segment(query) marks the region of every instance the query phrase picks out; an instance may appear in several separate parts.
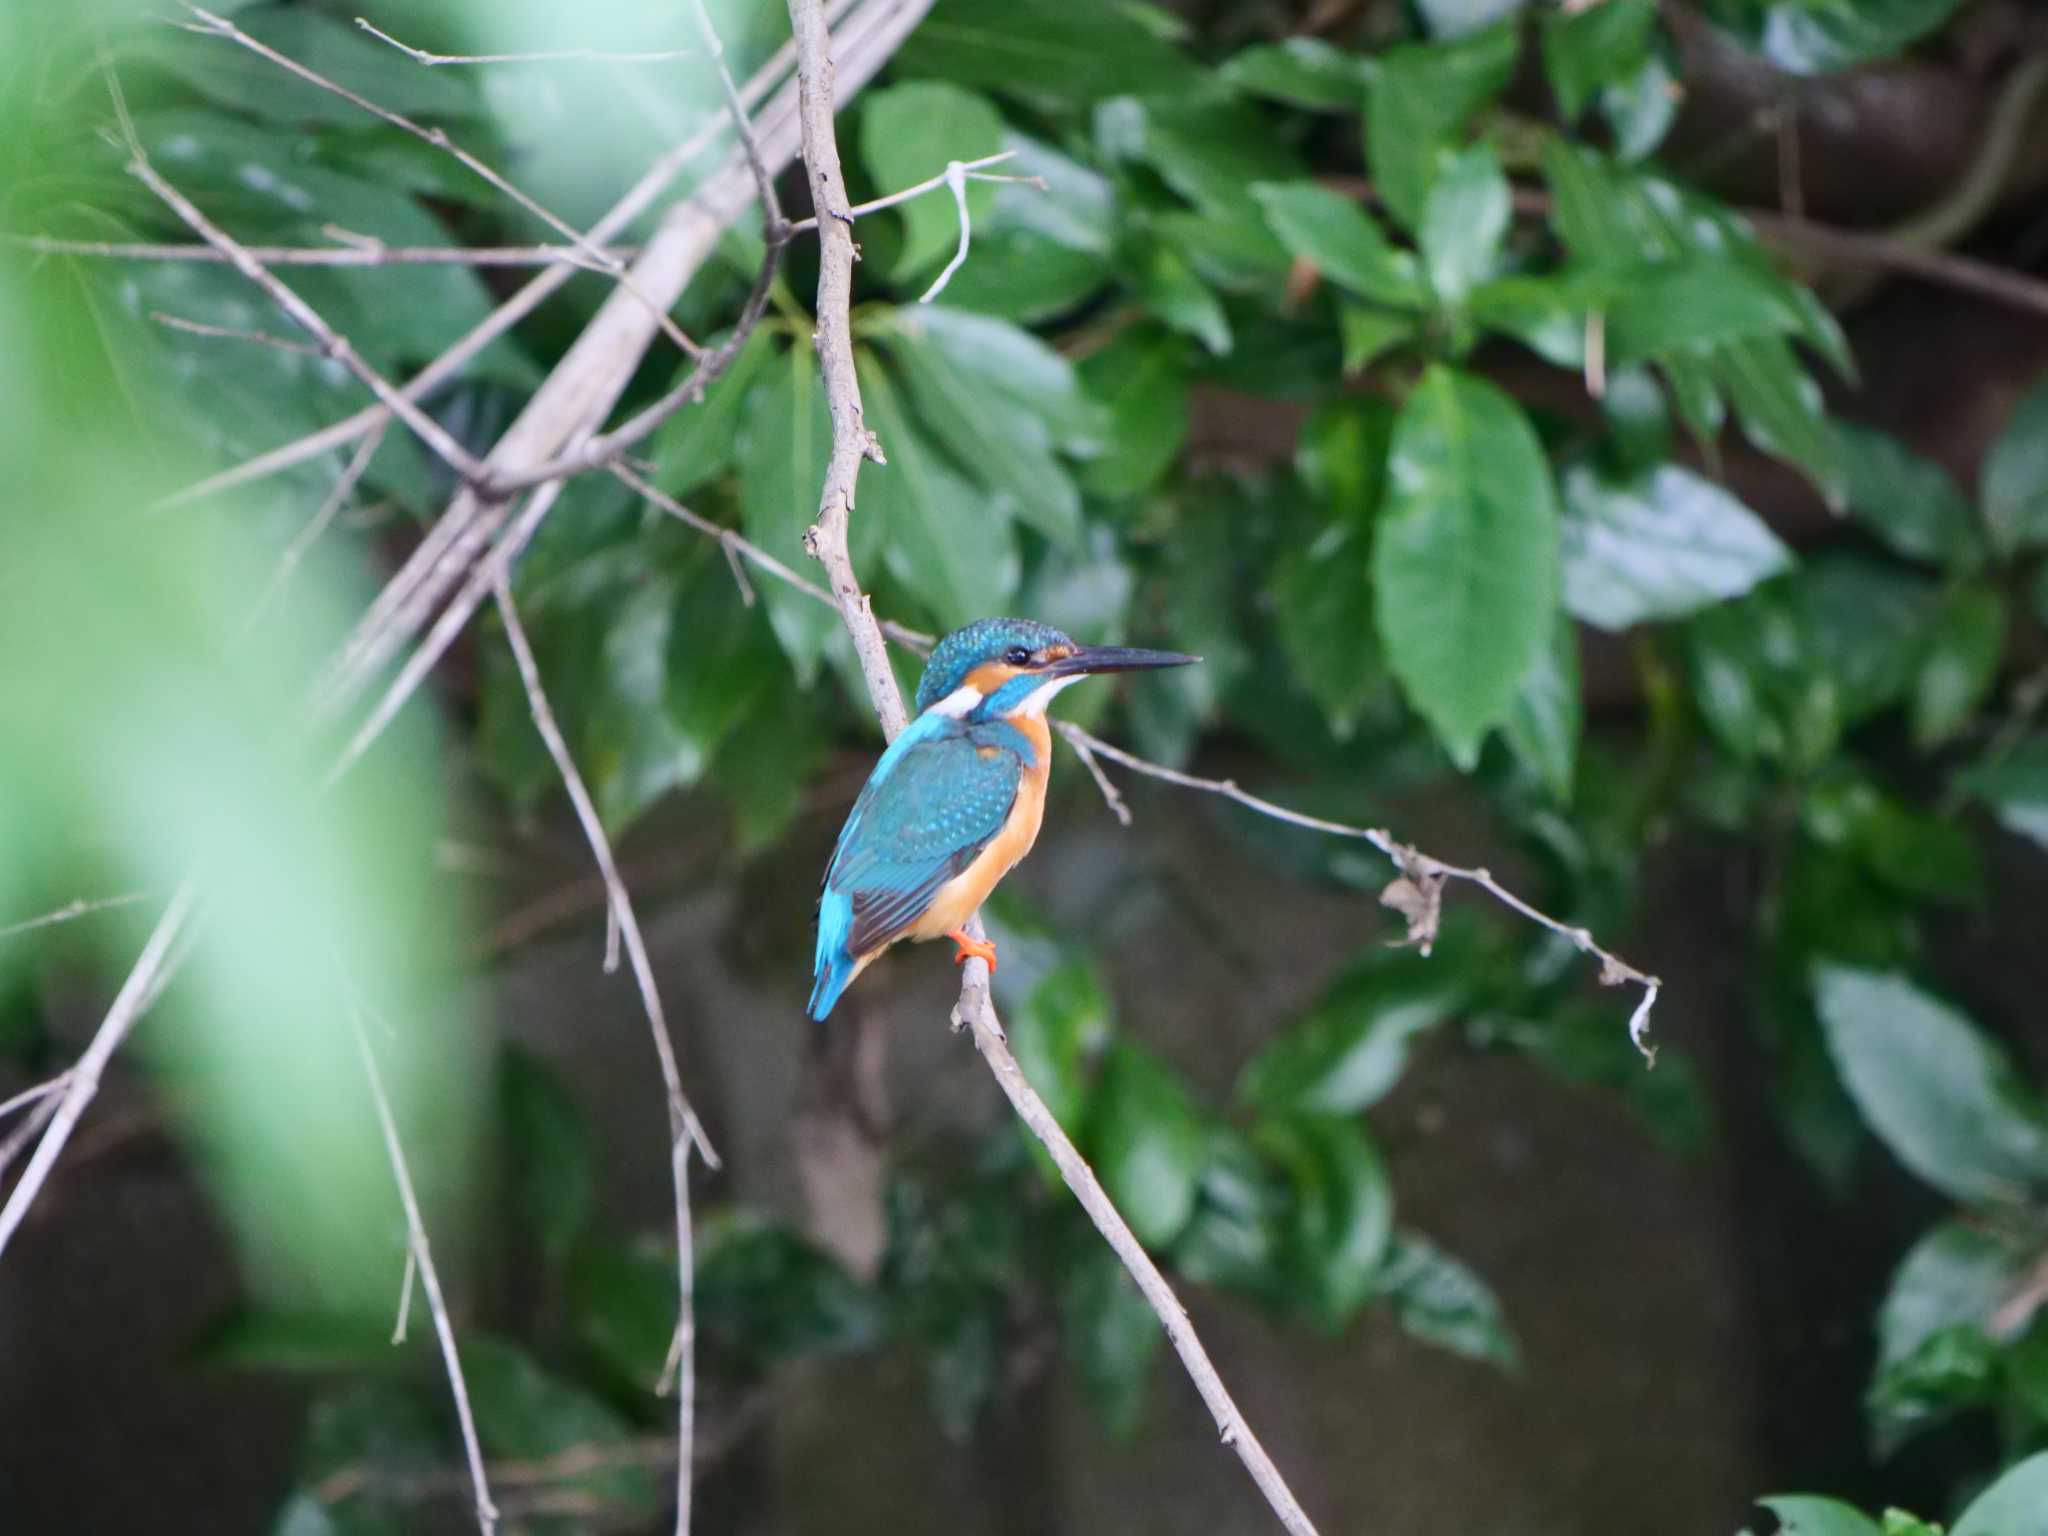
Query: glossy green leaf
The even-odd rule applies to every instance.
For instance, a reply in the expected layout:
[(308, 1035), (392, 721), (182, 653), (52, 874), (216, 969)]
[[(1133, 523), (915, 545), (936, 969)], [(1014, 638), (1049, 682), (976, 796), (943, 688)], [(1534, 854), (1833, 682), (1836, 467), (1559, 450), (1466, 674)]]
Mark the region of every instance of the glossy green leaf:
[(1607, 315), (1609, 356), (1618, 364), (1754, 337), (1796, 333), (1803, 325), (1803, 315), (1782, 280), (1742, 260), (1702, 258), (1650, 267), (1619, 287)]
[(1204, 211), (1241, 217), (1255, 212), (1250, 190), (1261, 183), (1289, 181), (1302, 176), (1305, 168), (1285, 142), (1271, 133), (1266, 117), (1256, 106), (1227, 98), (1171, 99), (1120, 97), (1096, 108), (1095, 136), (1104, 153), (1114, 159), (1137, 160), (1151, 167), (1168, 186)]
[(1417, 239), (1430, 285), (1440, 305), (1456, 309), (1471, 290), (1491, 276), (1497, 266), (1510, 215), (1509, 185), (1491, 146), (1479, 144), (1443, 160), (1425, 198)]
[(1193, 89), (1202, 78), (1194, 62), (1130, 12), (1108, 5), (1073, 5), (1067, 0), (945, 0), (911, 33), (894, 64), (907, 75), (931, 77), (1014, 97), (1050, 110), (1072, 110), (1105, 97), (1126, 94), (1169, 94)]
[(1600, 110), (1608, 123), (1617, 157), (1628, 164), (1644, 161), (1660, 147), (1677, 116), (1683, 92), (1678, 79), (1661, 54), (1649, 51), (1633, 74), (1604, 86), (1599, 93)]
[(1029, 136), (1007, 131), (1001, 143), (1015, 155), (999, 169), (1005, 174), (1035, 178), (1046, 185), (996, 182), (988, 210), (974, 219), (970, 260), (958, 269), (944, 293), (948, 306), (1030, 324), (1063, 313), (1084, 301), (1108, 282), (1116, 215), (1107, 177)]
[(1720, 486), (1690, 470), (1667, 462), (1627, 482), (1615, 482), (1590, 464), (1575, 465), (1562, 476), (1564, 515), (1560, 526), (1565, 607), (1575, 618), (1604, 629), (1619, 631), (1644, 622), (1680, 618), (1747, 591), (1790, 566), (1791, 553), (1753, 512)]
[(527, 1229), (533, 1232), (547, 1256), (560, 1260), (581, 1233), (589, 1217), (594, 1177), (585, 1126), (576, 1106), (557, 1077), (541, 1060), (520, 1047), (509, 1047), (501, 1059), (498, 1086), (503, 1128), (515, 1194)]
[(1947, 470), (1908, 449), (1889, 433), (1836, 420), (1829, 425), (1843, 474), (1847, 507), (1851, 515), (1892, 551), (1908, 559), (1951, 568), (1971, 568), (1982, 560), (1982, 539), (1973, 509)]
[(1836, 1065), (1869, 1125), (1911, 1171), (1960, 1201), (2012, 1202), (2048, 1183), (2048, 1114), (2017, 1078), (2004, 1053), (1964, 1017), (1897, 976), (1825, 964), (1815, 974), (1816, 1003)]
[(1778, 1536), (1883, 1536), (1877, 1524), (1852, 1506), (1833, 1499), (1807, 1495), (1779, 1495), (1758, 1500), (1759, 1505), (1770, 1510), (1779, 1522)]
[(1344, 300), (1339, 302), (1339, 324), (1342, 352), (1342, 370), (1347, 377), (1356, 377), (1387, 352), (1414, 339), (1418, 332), (1417, 320), (1412, 316)]
[[(995, 107), (983, 97), (952, 84), (934, 80), (913, 80), (861, 96), (861, 155), (876, 185), (892, 192), (942, 174), (951, 160), (969, 161), (997, 153), (1002, 146), (1003, 122)], [(893, 271), (900, 279), (919, 272), (954, 252), (959, 238), (960, 215), (950, 189), (913, 199), (894, 210), (904, 224), (903, 244)], [(970, 218), (984, 219), (995, 197), (993, 184), (969, 181), (966, 195)]]
[(1379, 76), (1367, 91), (1367, 158), (1373, 181), (1397, 220), (1411, 230), (1420, 227), (1429, 190), (1438, 175), (1440, 153), (1451, 147), (1464, 124), (1508, 84), (1519, 49), (1515, 25), (1503, 23), (1448, 43), (1404, 45), (1381, 56)]
[(1170, 1244), (1183, 1229), (1193, 1211), (1203, 1158), (1202, 1122), (1176, 1079), (1154, 1058), (1132, 1045), (1118, 1044), (1108, 1053), (1090, 1112), (1091, 1159), (1107, 1191), (1142, 1242), (1155, 1249)]
[(1126, 496), (1148, 489), (1177, 457), (1188, 430), (1187, 380), (1182, 342), (1172, 336), (1133, 327), (1080, 363), (1083, 387), (1109, 412), (1105, 454), (1084, 469), (1083, 484), (1098, 496)]
[[(817, 517), (832, 433), (814, 360), (806, 347), (791, 347), (765, 368), (764, 384), (749, 398), (742, 423), (739, 459), (744, 529), (749, 539), (793, 569), (806, 569), (803, 535)], [(838, 618), (829, 608), (776, 582), (763, 583), (760, 596), (779, 642), (806, 688), (816, 676), (827, 638), (838, 628)], [(856, 515), (851, 521), (857, 563), (874, 548), (870, 531), (878, 519)]]
[(2048, 380), (2044, 380), (2021, 402), (1986, 455), (1982, 470), (1981, 501), (1993, 544), (2003, 556), (2048, 543)]
[(1112, 1003), (1095, 970), (1082, 960), (1070, 960), (1042, 978), (1031, 990), (1022, 1006), (1010, 1009), (1006, 1026), (1019, 1067), (1061, 1124), (1073, 1135), (1082, 1128), (1088, 1091), (1085, 1069), (1087, 1059), (1102, 1049), (1110, 1035)]
[[(908, 403), (918, 421), (980, 490), (1054, 541), (1071, 545), (1081, 532), (1080, 496), (1072, 477), (1053, 453), (1051, 432), (1044, 420), (1021, 403), (989, 369), (997, 353), (978, 350), (963, 357), (962, 349), (933, 344), (925, 326), (909, 322), (885, 337), (890, 353), (901, 366)], [(1079, 393), (1068, 371), (1066, 392)]]
[(1603, 309), (1612, 285), (1588, 274), (1569, 272), (1539, 276), (1515, 273), (1485, 282), (1470, 292), (1465, 303), (1465, 315), (1480, 328), (1514, 337), (1553, 365), (1577, 371), (1584, 366), (1588, 313)]
[(1090, 1229), (1081, 1252), (1060, 1266), (1056, 1284), (1064, 1352), (1112, 1436), (1125, 1439), (1137, 1429), (1143, 1410), (1146, 1384), (1165, 1337), (1156, 1315), (1112, 1251), (1099, 1242)]
[(1219, 298), (1176, 251), (1165, 245), (1154, 246), (1138, 276), (1137, 288), (1149, 311), (1172, 329), (1198, 340), (1209, 352), (1219, 355), (1230, 353), (1232, 342), (1230, 325)]
[[(682, 498), (735, 466), (743, 416), (755, 386), (778, 354), (769, 332), (758, 328), (747, 340), (724, 374), (706, 390), (701, 402), (687, 405), (663, 423), (653, 440), (649, 454), (657, 467), (653, 483), (673, 497)], [(678, 384), (691, 365), (686, 364), (676, 379)]]
[(2048, 1531), (2048, 1452), (2037, 1453), (2008, 1470), (1968, 1506), (1952, 1527), (1951, 1536), (2041, 1536)]
[(1576, 631), (1570, 620), (1560, 613), (1553, 639), (1521, 681), (1502, 727), (1503, 738), (1519, 760), (1535, 774), (1554, 799), (1567, 804), (1572, 796), (1583, 715)]
[(1393, 248), (1369, 214), (1352, 198), (1306, 182), (1259, 184), (1252, 189), (1272, 229), (1288, 250), (1334, 282), (1378, 303), (1411, 308), (1422, 303), (1426, 293), (1413, 255)]
[(2048, 736), (2034, 735), (2005, 755), (1978, 763), (1957, 778), (1960, 784), (1987, 805), (2006, 828), (2048, 849)]
[(1310, 111), (1353, 112), (1361, 109), (1367, 85), (1375, 73), (1373, 60), (1314, 37), (1293, 36), (1276, 43), (1250, 46), (1226, 61), (1217, 72), (1224, 81), (1242, 91)]
[(1299, 1305), (1318, 1326), (1333, 1333), (1351, 1319), (1371, 1295), (1392, 1236), (1393, 1196), (1383, 1165), (1355, 1118), (1300, 1113), (1260, 1119), (1254, 1130), (1255, 1141), (1288, 1175), (1294, 1198), (1287, 1250)]
[(973, 378), (984, 390), (1004, 398), (1022, 414), (1041, 420), (1059, 450), (1084, 456), (1104, 451), (1110, 429), (1107, 411), (1083, 388), (1074, 365), (1039, 337), (1001, 320), (936, 304), (907, 307), (895, 313), (894, 325), (943, 356), (957, 373)]
[(1386, 510), (1377, 531), (1374, 564), (1376, 614), (1385, 654), (1405, 693), (1462, 767), (1472, 766), (1483, 734), (1507, 714), (1517, 687), (1550, 637), (1558, 599), (1558, 521), (1548, 463), (1519, 405), (1483, 380), (1439, 366), (1430, 370), (1400, 412), (1393, 434)]
[(1915, 677), (1910, 719), (1916, 743), (1925, 749), (1949, 740), (1968, 724), (1993, 687), (2003, 650), (2008, 618), (2004, 597), (1992, 587), (1961, 587), (1946, 594), (1932, 622), (1926, 650)]
[(1734, 13), (1742, 30), (1775, 68), (1793, 75), (1816, 75), (1837, 72), (1895, 55), (1945, 22), (1961, 0), (1761, 0), (1753, 0), (1739, 9), (1723, 4), (1721, 10)]
[(1543, 22), (1542, 47), (1545, 70), (1566, 121), (1576, 120), (1600, 89), (1634, 78), (1648, 58), (1656, 20), (1655, 0), (1603, 0), (1600, 4), (1549, 13)]
[(1715, 349), (1714, 373), (1734, 408), (1746, 437), (1761, 450), (1789, 460), (1801, 468), (1832, 509), (1841, 508), (1845, 490), (1819, 387), (1800, 365), (1783, 337), (1769, 336), (1734, 342)]
[(1477, 1274), (1418, 1234), (1405, 1230), (1396, 1233), (1378, 1280), (1378, 1292), (1388, 1299), (1403, 1330), (1426, 1342), (1466, 1357), (1514, 1370), (1519, 1363), (1519, 1349), (1493, 1292)]
[(887, 536), (883, 554), (891, 573), (924, 603), (945, 630), (1005, 609), (1022, 572), (1008, 509), (983, 498), (925, 438), (905, 409), (899, 385), (870, 353), (862, 353), (858, 369), (866, 422), (881, 440), (888, 461), (862, 471), (861, 510), (884, 521)]
[(1992, 1379), (1991, 1317), (2011, 1292), (2020, 1262), (2011, 1246), (1977, 1227), (1951, 1220), (1928, 1230), (1899, 1265), (1877, 1316), (1879, 1354), (1866, 1403), (1879, 1444), (1892, 1448), (1985, 1393)]

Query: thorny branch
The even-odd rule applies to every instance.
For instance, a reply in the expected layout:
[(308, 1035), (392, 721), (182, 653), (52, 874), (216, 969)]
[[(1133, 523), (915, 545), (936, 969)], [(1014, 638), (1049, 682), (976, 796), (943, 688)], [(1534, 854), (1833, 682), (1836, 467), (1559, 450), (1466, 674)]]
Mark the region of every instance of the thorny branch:
[(473, 1485), (476, 1517), (483, 1536), (492, 1536), (499, 1516), (489, 1492), (482, 1453), (452, 1325), (409, 1170), (376, 1059), (363, 1024), (361, 1004), (351, 1009), (351, 1023), (407, 1224), (409, 1256), (408, 1281), (414, 1266), (425, 1294), (449, 1380)]
[[(888, 662), (884, 640), (852, 568), (846, 536), (861, 459), (885, 460), (862, 419), (849, 324), (851, 266), (855, 258), (836, 143), (829, 39), (817, 0), (788, 0), (798, 50), (803, 150), (823, 246), (817, 306), (817, 343), (833, 430), (833, 447), (824, 482), (819, 521), (807, 536), (807, 547), (824, 564), (885, 733), (893, 741), (907, 722)], [(1314, 1527), (1251, 1429), (1215, 1370), (1183, 1306), (1060, 1126), (1018, 1068), (992, 1006), (986, 962), (971, 956), (963, 967), (961, 997), (953, 1015), (955, 1027), (972, 1027), (978, 1047), (1018, 1115), (1051, 1155), (1069, 1187), (1143, 1292), (1215, 1418), (1222, 1440), (1234, 1449), (1283, 1525), (1294, 1536), (1314, 1536)], [(973, 938), (984, 937), (978, 913), (966, 926)]]

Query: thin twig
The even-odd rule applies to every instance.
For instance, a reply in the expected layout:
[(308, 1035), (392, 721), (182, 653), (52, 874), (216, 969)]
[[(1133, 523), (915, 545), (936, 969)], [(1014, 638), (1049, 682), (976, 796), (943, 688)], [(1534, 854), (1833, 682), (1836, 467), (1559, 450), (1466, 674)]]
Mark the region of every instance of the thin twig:
[(365, 437), (315, 514), (282, 554), (243, 624), (241, 634), (244, 639), (259, 623), (271, 604), (285, 589), (310, 548), (320, 537), (346, 504), (380, 448), (388, 428), (388, 420)]
[(410, 1314), (418, 1273), (417, 1254), (408, 1243), (404, 1269), (401, 1281), (399, 1305), (397, 1310), (391, 1342), (393, 1346), (403, 1345), (407, 1338)]
[(362, 17), (355, 17), (355, 26), (427, 67), (462, 66), (572, 62), (647, 64), (667, 62), (696, 56), (690, 49), (653, 52), (617, 52), (587, 49), (578, 49), (490, 55), (445, 55), (432, 53), (403, 43), (378, 28)]
[(90, 900), (80, 898), (50, 912), (0, 928), (0, 940), (48, 927), (72, 921), (85, 916), (146, 901), (150, 894), (146, 892), (131, 892), (115, 896)]
[[(391, 246), (373, 242), (329, 247), (283, 246), (244, 246), (249, 254), (266, 265), (359, 268), (418, 265), (444, 265), (478, 267), (539, 267), (586, 264), (579, 251), (567, 246), (431, 247)], [(39, 254), (150, 262), (185, 263), (225, 263), (228, 259), (223, 252), (204, 244), (133, 242), (100, 242), (0, 233), (0, 242)], [(622, 258), (635, 254), (634, 246), (610, 246), (602, 248), (609, 257)]]
[(170, 329), (205, 338), (231, 340), (255, 344), (296, 355), (324, 358), (325, 354), (322, 348), (311, 344), (295, 341), (258, 330), (229, 327), (196, 321), (163, 312), (151, 311), (149, 319)]
[[(866, 203), (855, 205), (847, 210), (847, 216), (855, 220), (872, 213), (895, 207), (949, 185), (952, 174), (952, 163), (946, 170), (926, 180)], [(984, 168), (1013, 159), (1019, 151), (1008, 150), (959, 164), (967, 179), (985, 181), (1013, 181), (1036, 185), (1042, 189), (1047, 184), (1039, 177), (1002, 177), (977, 174)], [(791, 223), (789, 227), (792, 234), (807, 232), (817, 227), (818, 220), (815, 214)]]
[(67, 1071), (12, 1096), (0, 1104), (0, 1120), (45, 1098), (64, 1089), (68, 1084), (71, 1074)]
[[(826, 472), (819, 521), (806, 539), (813, 554), (824, 563), (886, 736), (893, 741), (907, 721), (887, 659), (884, 639), (852, 569), (846, 536), (861, 458), (881, 456), (863, 422), (853, 363), (848, 310), (852, 259), (851, 231), (834, 213), (847, 207), (834, 130), (829, 41), (817, 0), (788, 0), (799, 56), (804, 156), (821, 221), (822, 256), (818, 300), (818, 349), (834, 431), (833, 453)], [(988, 967), (979, 957), (967, 958), (954, 1023), (967, 1025), (1020, 1118), (1051, 1154), (1067, 1184), (1138, 1284), (1214, 1416), (1223, 1440), (1237, 1453), (1285, 1528), (1295, 1536), (1315, 1536), (1312, 1525), (1224, 1387), (1181, 1304), (1088, 1167), (1015, 1064), (990, 1000)], [(983, 937), (978, 913), (966, 927), (973, 938)]]
[(186, 7), (204, 23), (193, 30), (226, 38), (313, 86), (327, 92), (453, 158), (459, 164), (571, 243), (583, 258), (595, 264), (648, 307), (663, 332), (690, 356), (700, 350), (666, 311), (645, 294), (631, 276), (628, 268), (473, 154), (457, 145), (441, 127), (427, 128), (409, 118), (372, 101), (252, 37), (230, 21), (186, 0)]
[(408, 1227), (408, 1248), (428, 1304), (448, 1376), (472, 1480), (477, 1521), (485, 1536), (495, 1531), (498, 1514), (490, 1494), (480, 1444), (451, 1321), (414, 1188), (385, 1088), (364, 1026), (360, 1006), (350, 1011), (351, 1022)]
[(606, 887), (610, 910), (625, 945), (651, 1031), (667, 1098), (675, 1227), (678, 1251), (677, 1395), (678, 1399), (677, 1534), (687, 1536), (691, 1509), (695, 1387), (694, 1358), (694, 1256), (688, 1182), (689, 1151), (694, 1143), (708, 1166), (717, 1169), (719, 1161), (685, 1095), (663, 1007), (629, 893), (620, 874), (600, 816), (580, 774), (548, 700), (536, 660), (513, 599), (508, 579), (500, 572), (493, 593), (535, 723), (567, 791)]
[(918, 299), (918, 304), (928, 304), (939, 297), (968, 257), (971, 239), (971, 220), (967, 195), (965, 166), (961, 161), (951, 161), (945, 174), (946, 183), (953, 193), (959, 225), (958, 242), (954, 253), (925, 292)]

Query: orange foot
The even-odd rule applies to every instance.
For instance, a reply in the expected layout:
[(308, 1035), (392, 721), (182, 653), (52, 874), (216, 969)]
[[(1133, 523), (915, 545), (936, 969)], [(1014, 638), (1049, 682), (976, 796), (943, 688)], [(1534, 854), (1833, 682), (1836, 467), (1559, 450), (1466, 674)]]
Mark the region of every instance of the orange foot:
[(997, 950), (992, 942), (973, 939), (961, 928), (946, 933), (958, 946), (955, 958), (957, 964), (964, 964), (970, 957), (981, 959), (986, 962), (992, 975), (997, 965)]

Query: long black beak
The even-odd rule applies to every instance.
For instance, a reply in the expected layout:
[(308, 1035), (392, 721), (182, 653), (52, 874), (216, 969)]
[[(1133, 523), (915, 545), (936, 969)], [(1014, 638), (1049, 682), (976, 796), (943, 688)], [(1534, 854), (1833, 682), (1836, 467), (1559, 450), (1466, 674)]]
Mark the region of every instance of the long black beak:
[(1073, 655), (1051, 662), (1040, 671), (1040, 676), (1060, 676), (1142, 670), (1182, 666), (1199, 662), (1199, 657), (1180, 653), (1113, 646), (1081, 646)]

